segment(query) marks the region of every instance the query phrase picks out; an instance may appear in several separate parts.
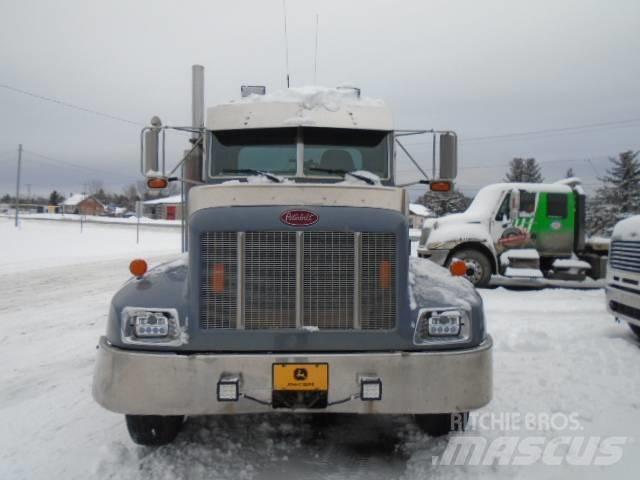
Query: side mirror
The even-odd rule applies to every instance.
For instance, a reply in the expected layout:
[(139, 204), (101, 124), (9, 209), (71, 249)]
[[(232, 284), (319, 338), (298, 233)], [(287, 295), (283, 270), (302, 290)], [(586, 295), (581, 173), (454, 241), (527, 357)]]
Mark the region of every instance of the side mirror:
[(144, 132), (144, 173), (145, 175), (150, 171), (155, 172), (159, 172), (159, 137), (162, 125), (160, 119), (154, 116), (151, 120), (152, 127), (148, 129)]
[(518, 189), (513, 189), (510, 194), (510, 220), (514, 220), (518, 217), (520, 202), (520, 193)]
[(455, 179), (457, 175), (457, 137), (455, 133), (451, 132), (440, 134), (439, 140), (440, 146), (439, 154), (440, 152), (440, 162), (439, 179)]

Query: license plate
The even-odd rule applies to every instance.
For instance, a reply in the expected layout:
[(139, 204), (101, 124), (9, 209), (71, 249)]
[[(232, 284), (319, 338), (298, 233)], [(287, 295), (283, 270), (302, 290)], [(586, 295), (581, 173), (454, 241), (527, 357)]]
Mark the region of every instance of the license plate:
[(328, 391), (329, 367), (327, 363), (277, 363), (272, 366), (273, 378), (273, 390), (280, 391)]

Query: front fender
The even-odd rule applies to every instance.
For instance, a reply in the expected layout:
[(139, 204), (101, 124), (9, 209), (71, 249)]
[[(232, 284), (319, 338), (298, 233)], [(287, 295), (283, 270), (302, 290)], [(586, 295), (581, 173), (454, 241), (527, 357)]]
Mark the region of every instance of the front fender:
[[(188, 254), (183, 254), (177, 259), (159, 265), (150, 270), (143, 277), (138, 279), (133, 277), (128, 280), (113, 297), (110, 307), (107, 328), (107, 338), (112, 345), (124, 347), (121, 336), (121, 315), (124, 307), (162, 308), (172, 308), (177, 310), (182, 324), (186, 325), (188, 321)], [(150, 345), (154, 349), (162, 349), (162, 346)], [(172, 347), (163, 347), (170, 350)]]

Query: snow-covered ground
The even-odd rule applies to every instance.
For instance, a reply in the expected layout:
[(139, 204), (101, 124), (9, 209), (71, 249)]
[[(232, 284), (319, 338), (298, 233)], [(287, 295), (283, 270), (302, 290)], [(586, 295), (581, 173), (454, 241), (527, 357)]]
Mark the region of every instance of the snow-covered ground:
[[(538, 437), (544, 446), (558, 442), (559, 467), (540, 460), (529, 466), (435, 466), (432, 458), (445, 452), (449, 438), (433, 439), (420, 433), (409, 417), (374, 418), (345, 416), (330, 419), (285, 414), (231, 418), (193, 418), (173, 445), (156, 449), (137, 447), (128, 438), (123, 417), (101, 409), (91, 398), (91, 379), (97, 338), (103, 333), (110, 296), (128, 276), (127, 265), (133, 256), (144, 256), (154, 263), (178, 253), (180, 232), (153, 230), (144, 234), (140, 246), (135, 244), (135, 228), (89, 225), (81, 234), (76, 224), (25, 221), (17, 231), (9, 220), (0, 219), (0, 479), (133, 479), (260, 479), (301, 478), (348, 479), (503, 478), (637, 478), (640, 467), (640, 345), (625, 325), (617, 325), (605, 311), (603, 290), (565, 290), (517, 291), (500, 288), (482, 291), (494, 344), (495, 399), (477, 415), (466, 437), (483, 439), (496, 447), (504, 437)], [(574, 466), (567, 464), (567, 438), (603, 438), (624, 437), (621, 460), (612, 466)], [(533, 418), (533, 430), (505, 425), (527, 415)], [(545, 428), (551, 416), (557, 419), (556, 430)], [(577, 431), (564, 427), (563, 418), (570, 418)]]

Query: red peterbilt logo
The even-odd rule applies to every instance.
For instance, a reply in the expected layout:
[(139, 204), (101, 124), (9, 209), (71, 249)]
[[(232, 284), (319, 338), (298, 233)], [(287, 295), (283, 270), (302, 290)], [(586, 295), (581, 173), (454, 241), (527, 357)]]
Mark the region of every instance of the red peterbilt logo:
[(314, 224), (318, 222), (319, 216), (312, 212), (304, 210), (290, 210), (282, 213), (280, 217), (281, 222), (288, 225), (295, 226), (309, 226)]

